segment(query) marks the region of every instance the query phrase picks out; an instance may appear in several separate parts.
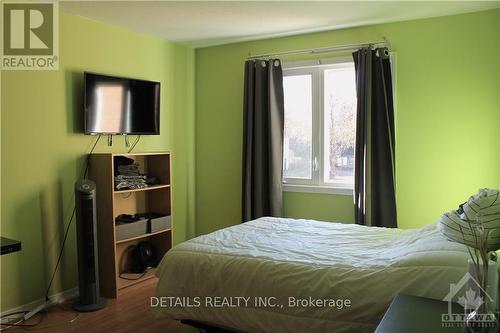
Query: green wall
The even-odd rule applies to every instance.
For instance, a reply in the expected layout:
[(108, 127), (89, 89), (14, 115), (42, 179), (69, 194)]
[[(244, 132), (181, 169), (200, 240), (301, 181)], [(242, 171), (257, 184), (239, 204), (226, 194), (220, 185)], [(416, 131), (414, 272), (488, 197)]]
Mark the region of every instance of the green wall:
[[(73, 185), (81, 170), (84, 154), (88, 152), (95, 137), (82, 135), (82, 102), (83, 70), (161, 81), (161, 136), (143, 136), (135, 151), (148, 151), (171, 150), (173, 154), (173, 193), (175, 230), (174, 241), (178, 243), (192, 236), (194, 231), (194, 50), (172, 43), (65, 13), (60, 13), (60, 71), (3, 71), (1, 78), (1, 208), (1, 235), (21, 240), (23, 248), (21, 252), (1, 257), (1, 309), (5, 310), (43, 297), (49, 276), (53, 269), (63, 232), (73, 205)], [(76, 287), (77, 281), (75, 229), (73, 224), (61, 266), (52, 289), (52, 293)], [(107, 147), (105, 137), (96, 148), (97, 152), (126, 152), (123, 138), (115, 137), (113, 148)]]
[[(240, 196), (241, 184), (243, 65), (246, 55), (297, 49), (356, 43), (388, 37), (396, 54), (397, 106), (396, 124), (397, 154), (397, 199), (400, 228), (418, 227), (436, 221), (444, 211), (454, 208), (479, 188), (500, 186), (499, 120), (500, 106), (499, 98), (500, 10), (378, 25), (211, 47), (196, 50), (196, 191), (197, 233), (202, 234), (240, 222), (241, 201)], [(353, 222), (352, 197), (322, 194), (288, 193), (284, 194), (284, 215), (292, 217), (308, 217), (328, 220)]]
[[(404, 228), (420, 226), (436, 220), (442, 212), (453, 208), (479, 187), (500, 185), (500, 17), (500, 10), (463, 15), (379, 25), (250, 42), (193, 50), (179, 45), (64, 13), (60, 13), (60, 70), (48, 72), (36, 71), (1, 71), (1, 235), (23, 240), (23, 252), (1, 257), (2, 311), (42, 297), (55, 260), (63, 232), (73, 205), (73, 185), (93, 138), (81, 134), (82, 74), (84, 70), (156, 80), (162, 83), (161, 135), (142, 138), (135, 151), (171, 150), (173, 154), (175, 242), (240, 222), (240, 212), (242, 125), (243, 63), (247, 54), (354, 43), (387, 37), (397, 55), (397, 161), (398, 203), (400, 226)], [(285, 216), (347, 222), (353, 221), (350, 196), (286, 192), (284, 196)], [(75, 237), (73, 226), (52, 293), (77, 286)], [(115, 138), (114, 148), (107, 147), (104, 139), (97, 147), (97, 152), (126, 151), (122, 138)]]
[[(497, 188), (500, 189), (500, 56), (496, 56), (497, 62), (497, 86), (496, 84), (497, 89), (496, 91), (498, 111), (497, 112), (497, 117), (498, 131), (497, 129), (498, 137), (498, 150), (497, 148), (498, 154), (498, 183)], [(496, 50), (497, 54), (500, 54), (500, 33), (498, 27), (500, 19), (500, 8), (497, 12), (497, 21), (496, 46), (497, 46)]]
[(321, 193), (284, 192), (284, 196), (283, 200), (284, 204), (283, 208), (285, 216), (296, 218), (312, 219), (322, 221), (345, 222), (354, 223), (354, 216), (353, 211), (351, 208), (353, 204), (353, 197), (348, 195), (336, 195)]

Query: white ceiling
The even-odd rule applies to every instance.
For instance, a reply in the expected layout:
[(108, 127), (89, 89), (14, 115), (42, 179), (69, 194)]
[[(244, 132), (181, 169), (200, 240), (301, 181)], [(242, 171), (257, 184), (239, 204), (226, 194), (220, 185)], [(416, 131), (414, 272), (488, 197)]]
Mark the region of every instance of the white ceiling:
[(465, 13), (500, 7), (500, 0), (494, 1), (319, 1), (154, 1), (68, 1), (60, 2), (60, 9), (64, 11), (159, 37), (193, 47), (203, 47), (241, 41), (327, 30), (372, 24)]

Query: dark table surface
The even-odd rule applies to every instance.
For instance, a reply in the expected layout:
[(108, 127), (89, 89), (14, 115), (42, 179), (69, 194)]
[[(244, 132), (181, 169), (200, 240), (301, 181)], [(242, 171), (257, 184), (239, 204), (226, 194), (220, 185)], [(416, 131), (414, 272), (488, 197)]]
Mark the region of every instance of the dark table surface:
[[(449, 322), (443, 321), (443, 316), (449, 313), (448, 302), (425, 298), (400, 294), (395, 297), (378, 326), (375, 333), (397, 333), (401, 332), (410, 333), (428, 333), (439, 332), (460, 333), (469, 332), (469, 330), (463, 326), (462, 322)], [(464, 309), (458, 304), (452, 302), (452, 313), (459, 314), (464, 314)], [(494, 327), (490, 332), (498, 332)]]
[(3, 237), (0, 237), (1, 255), (16, 252), (21, 250), (21, 242), (19, 241)]

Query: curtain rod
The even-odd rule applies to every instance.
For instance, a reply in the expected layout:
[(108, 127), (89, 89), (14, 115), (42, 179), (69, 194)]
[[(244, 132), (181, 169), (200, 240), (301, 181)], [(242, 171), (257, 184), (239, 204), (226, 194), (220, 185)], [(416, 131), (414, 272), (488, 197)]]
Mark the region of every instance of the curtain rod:
[(390, 44), (384, 36), (384, 40), (375, 41), (371, 41), (357, 44), (351, 44), (335, 46), (331, 46), (318, 48), (313, 48), (298, 50), (287, 51), (270, 53), (257, 55), (253, 55), (249, 54), (246, 59), (250, 60), (254, 59), (263, 58), (267, 58), (277, 56), (285, 56), (307, 54), (323, 54), (332, 53), (351, 50), (358, 49), (364, 47), (369, 47), (377, 45), (383, 45), (390, 48)]

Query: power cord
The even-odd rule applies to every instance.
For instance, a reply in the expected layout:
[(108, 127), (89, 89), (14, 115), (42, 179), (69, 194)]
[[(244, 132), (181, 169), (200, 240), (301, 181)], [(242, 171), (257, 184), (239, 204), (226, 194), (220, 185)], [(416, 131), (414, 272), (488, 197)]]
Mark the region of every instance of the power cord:
[[(69, 222), (66, 228), (63, 240), (56, 264), (53, 272), (48, 286), (45, 295), (45, 299), (47, 303), (50, 300), (49, 295), (50, 290), (61, 260), (64, 251), (65, 245), (70, 228), (76, 212), (76, 206), (74, 206), (72, 212)], [(89, 153), (87, 156), (86, 163), (83, 174), (82, 178), (86, 178), (88, 172), (90, 161), (90, 156), (93, 152), (99, 141), (102, 135), (99, 135), (96, 140)]]
[(142, 135), (138, 135), (137, 139), (134, 142), (128, 152), (129, 153), (133, 152), (132, 151), (140, 140), (141, 136)]
[[(28, 331), (37, 330), (45, 330), (50, 328), (54, 328), (62, 326), (66, 324), (71, 324), (76, 321), (76, 320), (80, 315), (80, 313), (76, 313), (71, 319), (51, 325), (47, 325), (38, 327), (36, 326), (40, 325), (48, 313), (37, 313), (41, 315), (40, 316), (37, 322), (32, 324), (23, 324), (24, 320), (23, 316), (12, 318), (4, 318), (9, 317), (13, 315), (20, 314), (25, 314), (30, 311), (18, 311), (9, 314), (5, 316), (1, 319), (12, 320), (9, 322), (0, 322), (0, 332), (5, 331), (13, 327), (18, 327)], [(61, 306), (61, 308), (65, 308)]]
[[(73, 222), (76, 211), (76, 207), (73, 207), (72, 213), (65, 231), (64, 237), (61, 246), (57, 261), (45, 294), (45, 298), (46, 302), (50, 301), (49, 295), (52, 284), (61, 261), (67, 239), (72, 222)], [(31, 324), (21, 324), (28, 319), (26, 319), (26, 315), (31, 313), (29, 311), (21, 311), (8, 314), (5, 316), (11, 316), (17, 314), (23, 314), (23, 316), (19, 317), (17, 322), (7, 322), (9, 323), (0, 322), (0, 331), (4, 331), (12, 327), (20, 327), (25, 328), (34, 327), (40, 324), (43, 319), (42, 316), (37, 323)], [(90, 162), (90, 156), (94, 151), (102, 135), (99, 134), (87, 156), (83, 173), (82, 178), (87, 178)], [(141, 135), (139, 135), (127, 153), (131, 153), (140, 140)], [(120, 278), (130, 280), (134, 280), (142, 278), (148, 272), (148, 268), (142, 275), (138, 277), (133, 279), (120, 276)], [(73, 319), (68, 322), (71, 323), (77, 318), (79, 314), (77, 314)], [(2, 326), (8, 326), (6, 327), (1, 327)]]
[[(28, 311), (18, 311), (9, 314), (1, 319), (7, 319), (7, 320), (11, 319), (13, 321), (5, 322), (1, 322), (0, 325), (0, 332), (4, 331), (12, 327), (16, 327), (29, 328), (34, 327), (40, 324), (43, 320), (44, 316), (42, 315), (41, 314), (39, 319), (36, 323), (30, 324), (21, 324), (25, 321), (24, 316), (26, 314), (30, 312)], [(18, 314), (22, 314), (22, 316), (13, 318), (5, 318), (5, 317), (9, 317)], [(2, 327), (2, 326), (6, 326), (7, 327)]]
[(133, 273), (129, 273), (123, 272), (119, 274), (119, 278), (126, 280), (133, 281), (138, 280), (144, 277), (144, 276), (153, 268), (149, 267), (148, 268), (147, 267), (143, 273), (140, 273), (140, 275), (136, 277), (127, 277), (123, 275), (126, 274), (135, 274)]
[(45, 295), (45, 299), (47, 303), (50, 300), (49, 295), (50, 289), (52, 285), (56, 273), (61, 260), (68, 234), (69, 234), (70, 227), (74, 218), (75, 213), (76, 211), (76, 207), (74, 207), (67, 227), (66, 228), (63, 240), (59, 254), (57, 262), (52, 275), (48, 286)]
[[(30, 312), (28, 311), (16, 311), (3, 316), (1, 319), (11, 320), (12, 321), (4, 322), (0, 322), (0, 332), (4, 331), (23, 322), (24, 320), (24, 315)], [(20, 315), (22, 316), (11, 318), (7, 318), (14, 315)], [(13, 322), (14, 320), (18, 320), (17, 322)], [(2, 326), (7, 326), (5, 327)]]
[(88, 169), (90, 164), (90, 157), (99, 141), (102, 135), (98, 135), (97, 139), (91, 149), (89, 153), (90, 154), (87, 154), (86, 166), (84, 171), (83, 178), (87, 178), (86, 177), (88, 173)]
[[(49, 301), (49, 293), (58, 268), (60, 263), (69, 231), (76, 212), (76, 207), (74, 207), (68, 224), (66, 228), (65, 233), (59, 254), (58, 259), (46, 291), (45, 297), (46, 301)], [(103, 135), (98, 135), (98, 136), (93, 145), (90, 151), (87, 155), (86, 163), (82, 178), (86, 178), (88, 174), (88, 171), (90, 163), (90, 158), (98, 143), (102, 136)], [(139, 135), (127, 153), (133, 152), (132, 151), (140, 140), (141, 136)]]
[[(57, 261), (46, 291), (45, 296), (46, 303), (50, 301), (49, 295), (52, 284), (61, 261), (67, 239), (72, 222), (73, 222), (76, 211), (76, 207), (74, 206), (67, 226), (65, 230), (64, 237), (61, 246)], [(21, 324), (27, 320), (26, 316), (30, 315), (31, 311), (21, 311), (8, 314), (7, 317), (16, 314), (23, 314), (16, 323), (4, 323), (0, 322), (0, 326), (9, 326), (5, 328), (0, 327), (0, 331), (3, 331), (9, 328), (14, 327), (21, 327), (25, 328), (29, 327), (33, 327), (37, 325), (41, 322), (43, 318), (40, 319), (40, 321), (34, 324)], [(99, 134), (87, 156), (83, 173), (82, 178), (87, 178), (90, 162), (90, 156), (94, 151), (102, 135)], [(128, 152), (129, 154), (135, 147), (140, 139), (140, 134)], [(148, 272), (146, 271), (138, 279), (144, 276)], [(78, 314), (75, 318), (70, 321), (70, 323), (74, 321), (78, 316)]]

